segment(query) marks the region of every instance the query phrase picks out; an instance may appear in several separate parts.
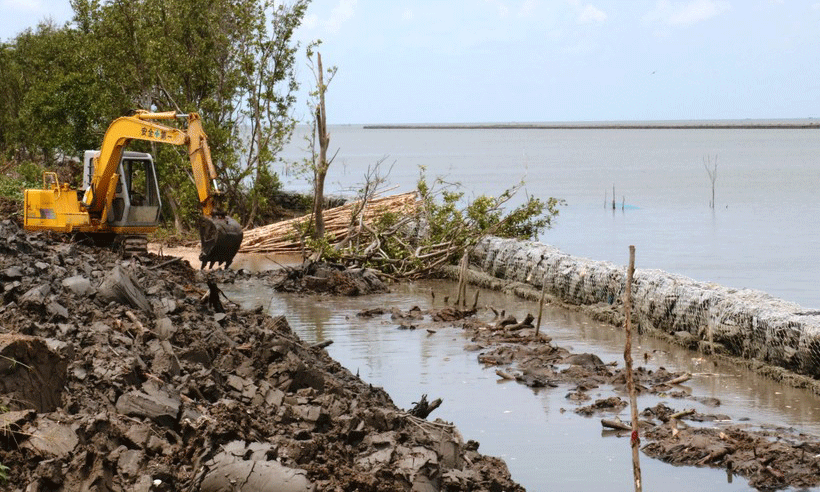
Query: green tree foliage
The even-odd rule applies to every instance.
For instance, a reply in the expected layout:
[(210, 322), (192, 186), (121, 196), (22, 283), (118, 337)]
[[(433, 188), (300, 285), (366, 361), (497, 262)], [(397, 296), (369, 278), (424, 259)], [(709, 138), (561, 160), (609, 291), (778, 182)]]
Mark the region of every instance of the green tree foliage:
[[(299, 47), (292, 35), (306, 13), (309, 0), (297, 0), (287, 3), (269, 0), (111, 0), (72, 0), (74, 23), (61, 27), (44, 24), (20, 34), (8, 43), (0, 44), (0, 69), (5, 76), (0, 81), (0, 151), (8, 158), (41, 160), (47, 164), (57, 154), (79, 155), (83, 149), (98, 148), (105, 131), (112, 120), (135, 109), (200, 113), (227, 198), (226, 208), (247, 223), (268, 219), (258, 211), (279, 181), (269, 169), (290, 137), (295, 123), (292, 114), (297, 86), (294, 70), (295, 55)], [(190, 182), (190, 168), (184, 149), (133, 142), (131, 149), (153, 152), (158, 163), (161, 178), (191, 220), (199, 214), (197, 196)]]
[[(452, 264), (468, 252), (483, 238), (489, 235), (534, 240), (544, 231), (552, 227), (564, 200), (549, 197), (546, 201), (531, 196), (515, 207), (508, 207), (524, 182), (505, 190), (497, 196), (481, 195), (468, 202), (458, 184), (449, 184), (439, 177), (430, 183), (423, 168), (416, 188), (420, 204), (414, 213), (386, 211), (370, 224), (360, 220), (354, 213), (349, 234), (335, 245), (329, 237), (305, 240), (307, 247), (318, 252), (327, 259), (351, 265), (372, 267), (393, 278), (422, 278), (443, 265)], [(365, 211), (362, 205), (357, 213)]]
[(94, 107), (93, 74), (77, 69), (83, 62), (83, 38), (77, 31), (64, 27), (60, 28), (50, 24), (40, 24), (36, 30), (28, 30), (18, 35), (14, 42), (1, 46), (0, 63), (4, 75), (0, 81), (0, 120), (2, 127), (0, 139), (5, 155), (12, 158), (48, 161), (59, 154), (73, 154), (83, 147), (88, 148), (92, 141), (89, 129), (90, 117)]

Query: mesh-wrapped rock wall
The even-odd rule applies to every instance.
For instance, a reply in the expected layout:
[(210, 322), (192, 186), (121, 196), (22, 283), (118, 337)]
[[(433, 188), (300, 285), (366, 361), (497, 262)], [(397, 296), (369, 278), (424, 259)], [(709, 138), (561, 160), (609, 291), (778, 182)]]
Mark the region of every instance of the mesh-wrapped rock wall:
[[(696, 281), (686, 277), (657, 270), (637, 269), (633, 282), (634, 319), (641, 330), (658, 330), (674, 336), (689, 345), (701, 345), (736, 356), (784, 368), (797, 373), (820, 379), (820, 311), (807, 311), (797, 304), (779, 299), (757, 290), (728, 288), (717, 284)], [(566, 303), (577, 305), (621, 304), (626, 281), (626, 266), (571, 256), (552, 246), (534, 242), (489, 237), (481, 241), (470, 259), (485, 272), (500, 279), (528, 284), (539, 289), (546, 283), (546, 292)]]

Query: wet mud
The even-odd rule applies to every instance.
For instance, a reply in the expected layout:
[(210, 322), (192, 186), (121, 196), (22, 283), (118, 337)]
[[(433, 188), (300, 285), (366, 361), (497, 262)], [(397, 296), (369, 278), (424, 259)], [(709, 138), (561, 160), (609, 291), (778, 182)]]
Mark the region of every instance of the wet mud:
[[(334, 491), (523, 491), (510, 477), (504, 461), (479, 454), (477, 441), (464, 442), (456, 427), (445, 421), (418, 418), (395, 406), (386, 392), (366, 384), (330, 358), (322, 347), (304, 344), (291, 330), (286, 319), (224, 303), (222, 313), (213, 308), (207, 280), (218, 286), (235, 280), (236, 272), (201, 273), (172, 258), (147, 255), (125, 261), (110, 251), (72, 243), (44, 234), (26, 234), (10, 221), (0, 222), (0, 405), (0, 463), (7, 468), (8, 479), (0, 488), (17, 491), (225, 491), (229, 490)], [(340, 283), (348, 287), (364, 280), (365, 271)], [(326, 287), (325, 280), (309, 280)]]
[[(710, 467), (725, 470), (729, 477), (736, 475), (748, 480), (749, 485), (759, 490), (815, 487), (820, 485), (820, 438), (785, 427), (746, 424), (720, 412), (720, 399), (696, 395), (685, 385), (690, 376), (686, 373), (669, 371), (662, 367), (653, 370), (639, 365), (642, 360), (637, 360), (633, 374), (639, 393), (654, 395), (666, 402), (641, 410), (639, 420), (641, 449), (645, 455), (678, 466)], [(413, 322), (439, 330), (454, 329), (462, 331), (468, 340), (467, 349), (475, 351), (478, 362), (494, 369), (499, 378), (513, 380), (533, 388), (553, 388), (558, 392), (570, 388), (565, 397), (578, 415), (602, 420), (602, 436), (630, 438), (631, 422), (621, 422), (617, 416), (629, 405), (623, 362), (604, 363), (595, 353), (577, 353), (553, 343), (549, 336), (537, 332), (529, 315), (522, 322), (498, 312), (491, 322), (479, 320), (475, 309), (447, 308), (424, 310), (414, 308), (404, 311), (387, 308), (374, 308), (358, 313), (363, 317), (388, 317), (400, 328), (414, 327)], [(706, 413), (693, 411), (695, 403), (715, 411)]]

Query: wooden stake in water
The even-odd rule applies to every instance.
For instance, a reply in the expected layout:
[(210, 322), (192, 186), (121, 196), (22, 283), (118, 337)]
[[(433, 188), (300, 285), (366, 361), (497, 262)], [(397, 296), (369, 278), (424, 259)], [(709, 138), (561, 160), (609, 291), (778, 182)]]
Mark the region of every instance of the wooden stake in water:
[(546, 274), (542, 281), (542, 289), (540, 298), (538, 315), (537, 320), (535, 334), (536, 339), (539, 335), (540, 327), (542, 318), (543, 308), (545, 300), (546, 287), (547, 283), (547, 279)]
[(467, 282), (468, 258), (469, 253), (465, 252), (461, 259), (459, 271), (459, 276), (457, 288), (457, 296), (455, 306), (457, 307), (466, 308), (466, 286)]
[(625, 331), (626, 339), (624, 353), (625, 367), (627, 378), (627, 385), (630, 399), (632, 432), (630, 442), (632, 450), (633, 466), (633, 473), (636, 492), (642, 492), (642, 487), (639, 454), (640, 441), (639, 436), (638, 413), (636, 397), (636, 390), (633, 376), (631, 348), (632, 335), (631, 330), (631, 320), (632, 286), (634, 273), (635, 249), (634, 245), (629, 245), (630, 257), (627, 273), (626, 288), (624, 304), (625, 320)]

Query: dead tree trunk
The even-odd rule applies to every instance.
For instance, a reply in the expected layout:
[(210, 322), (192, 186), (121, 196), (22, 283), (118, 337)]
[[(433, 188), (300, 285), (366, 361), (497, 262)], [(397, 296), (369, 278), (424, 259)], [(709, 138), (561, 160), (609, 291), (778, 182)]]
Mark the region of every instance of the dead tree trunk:
[(325, 232), (324, 227), (323, 213), (324, 197), (324, 184), (329, 164), (327, 160), (327, 154), (330, 138), (327, 128), (325, 98), (326, 86), (324, 85), (322, 61), (320, 53), (317, 53), (317, 83), (318, 87), (319, 103), (316, 109), (316, 130), (319, 142), (319, 156), (314, 168), (314, 207), (313, 211), (314, 217), (314, 238), (318, 239), (323, 237)]
[[(708, 156), (704, 158), (704, 166), (710, 179), (711, 183), (712, 192), (710, 204), (710, 208), (715, 209), (715, 184), (717, 176), (717, 154), (713, 163), (711, 162), (711, 158)], [(708, 164), (712, 164), (711, 170)]]

